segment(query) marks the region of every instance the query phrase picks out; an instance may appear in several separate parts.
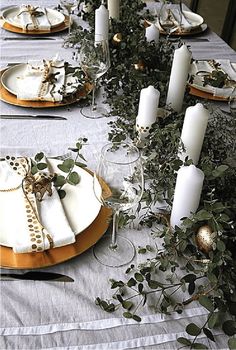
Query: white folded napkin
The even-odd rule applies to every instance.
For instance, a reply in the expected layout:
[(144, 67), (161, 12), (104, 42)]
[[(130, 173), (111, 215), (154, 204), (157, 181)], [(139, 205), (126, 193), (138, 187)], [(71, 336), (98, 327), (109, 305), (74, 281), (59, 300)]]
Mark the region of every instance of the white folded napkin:
[(198, 25), (196, 23), (192, 23), (191, 21), (187, 19), (185, 15), (181, 13), (179, 9), (165, 8), (158, 15), (156, 19), (156, 24), (159, 30), (163, 30), (162, 24), (164, 27), (163, 23), (168, 23), (168, 22), (173, 24), (173, 28), (172, 28), (171, 32), (180, 31), (190, 31)]
[(187, 20), (186, 16), (179, 11), (181, 10), (176, 9), (172, 9), (171, 11), (173, 15), (174, 20), (175, 18), (174, 22), (178, 28), (179, 27), (182, 31), (191, 31), (195, 26), (196, 28), (196, 23), (193, 23), (189, 20)]
[[(73, 243), (75, 242), (75, 236), (66, 217), (62, 204), (56, 189), (52, 186), (52, 195), (50, 196), (46, 193), (41, 201), (36, 200), (34, 194), (29, 193), (25, 196), (21, 185), (23, 176), (18, 173), (13, 167), (16, 162), (20, 163), (23, 158), (18, 158), (15, 160), (11, 160), (7, 162), (0, 162), (0, 183), (2, 184), (0, 190), (0, 227), (3, 233), (9, 237), (9, 245), (12, 246), (15, 253), (23, 253), (35, 251), (36, 252), (45, 250), (50, 248), (50, 242), (52, 242), (54, 247), (58, 247)], [(30, 199), (31, 205), (29, 203), (28, 199)], [(13, 165), (9, 165), (11, 161)], [(34, 211), (31, 210), (33, 206)]]
[[(209, 85), (206, 85), (206, 87), (214, 96), (219, 97), (227, 98), (236, 96), (236, 91), (235, 87), (225, 87), (221, 88), (213, 87)], [(236, 72), (230, 61), (231, 60), (218, 59), (214, 61), (218, 64), (219, 64), (219, 68), (217, 69), (220, 69), (225, 73), (228, 75), (229, 79), (230, 79), (236, 83)], [(215, 68), (211, 65), (209, 61), (193, 61), (194, 69), (197, 72), (207, 72), (211, 73)], [(201, 77), (202, 82), (205, 81)]]
[(22, 76), (17, 79), (17, 98), (21, 100), (44, 101), (61, 102), (66, 94), (70, 94), (76, 91), (78, 84), (78, 79), (70, 74), (71, 75), (65, 75), (65, 62), (61, 60), (56, 57), (51, 60), (37, 61), (29, 61), (27, 64), (26, 70)]
[(22, 5), (20, 8), (19, 13), (17, 16), (18, 20), (19, 18), (23, 30), (28, 31), (33, 31), (31, 30), (40, 31), (50, 31), (51, 27), (51, 25), (48, 18), (46, 9), (41, 7), (34, 6), (28, 5)]

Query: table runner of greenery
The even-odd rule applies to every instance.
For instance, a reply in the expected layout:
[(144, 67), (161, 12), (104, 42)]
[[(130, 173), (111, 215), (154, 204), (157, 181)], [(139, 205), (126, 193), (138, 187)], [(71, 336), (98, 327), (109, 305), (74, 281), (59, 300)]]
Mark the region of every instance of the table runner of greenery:
[[(153, 237), (161, 237), (163, 241), (162, 247), (156, 247), (154, 258), (139, 266), (131, 265), (126, 271), (124, 281), (111, 281), (111, 288), (115, 293), (110, 301), (97, 298), (96, 303), (107, 312), (113, 312), (123, 308), (123, 317), (141, 321), (138, 311), (145, 305), (150, 295), (156, 294), (156, 311), (168, 314), (172, 312), (181, 313), (184, 307), (193, 301), (197, 301), (209, 311), (208, 315), (203, 325), (189, 324), (186, 328), (186, 332), (194, 337), (190, 341), (187, 337), (177, 339), (180, 343), (191, 348), (202, 349), (208, 348), (197, 341), (198, 335), (203, 332), (211, 341), (215, 341), (212, 329), (221, 327), (229, 337), (228, 344), (231, 349), (236, 349), (236, 320), (236, 269), (235, 229), (236, 205), (235, 126), (236, 120), (216, 109), (213, 104), (205, 101), (205, 105), (211, 113), (198, 167), (204, 172), (205, 178), (200, 205), (197, 213), (183, 221), (183, 227), (177, 228), (175, 232), (171, 232), (166, 217), (157, 207), (157, 203), (164, 198), (170, 209), (172, 203), (176, 178), (176, 172), (183, 164), (176, 156), (186, 107), (196, 104), (197, 100), (186, 92), (182, 113), (171, 111), (166, 118), (158, 118), (151, 131), (142, 150), (145, 175), (148, 184), (142, 199), (142, 214), (139, 224), (148, 226)], [(106, 101), (111, 107), (110, 115), (118, 116), (115, 121), (110, 121), (109, 141), (131, 139), (135, 142), (137, 138), (135, 126), (140, 90), (151, 84), (160, 91), (160, 107), (164, 107), (165, 103), (174, 48), (168, 38), (161, 38), (158, 44), (147, 42), (145, 38), (144, 18), (151, 18), (149, 11), (143, 11), (145, 4), (139, 0), (121, 0), (120, 20), (111, 20), (109, 35), (111, 66), (101, 83), (106, 93)], [(213, 234), (213, 244), (207, 252), (202, 251), (197, 244), (195, 239), (197, 231), (205, 224)], [(101, 2), (97, 0), (86, 0), (84, 4), (89, 5), (91, 12), (78, 12), (94, 29), (94, 12)], [(65, 41), (71, 45), (78, 44), (87, 32), (77, 27)], [(176, 292), (181, 289), (189, 292), (189, 297), (181, 303), (174, 298)], [(134, 217), (127, 214), (120, 218), (123, 223), (127, 223)], [(154, 248), (147, 246), (139, 248), (139, 253), (144, 253)], [(186, 158), (184, 165), (188, 165), (193, 162)], [(161, 231), (159, 223), (164, 221), (165, 225)], [(119, 40), (114, 40), (114, 35), (118, 33)], [(182, 271), (182, 275), (178, 278), (178, 271)], [(163, 271), (166, 280), (163, 284)]]

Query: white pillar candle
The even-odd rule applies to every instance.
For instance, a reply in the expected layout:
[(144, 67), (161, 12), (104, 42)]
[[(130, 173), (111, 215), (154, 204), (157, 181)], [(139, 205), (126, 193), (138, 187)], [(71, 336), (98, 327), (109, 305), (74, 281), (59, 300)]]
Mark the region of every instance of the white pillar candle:
[(108, 11), (104, 5), (100, 5), (100, 7), (99, 8), (95, 10), (95, 40), (99, 39), (96, 36), (102, 35), (105, 40), (108, 40), (108, 36), (109, 20), (109, 15)]
[(136, 129), (144, 138), (148, 135), (151, 125), (156, 121), (158, 105), (159, 105), (160, 92), (152, 86), (151, 85), (141, 90), (140, 95), (138, 111), (138, 115), (136, 121)]
[(176, 226), (180, 227), (182, 222), (180, 218), (186, 217), (190, 217), (191, 213), (195, 213), (198, 208), (202, 189), (204, 177), (204, 173), (193, 165), (185, 166), (179, 169), (177, 176), (171, 215), (170, 220), (171, 228)]
[(169, 84), (167, 96), (166, 105), (171, 107), (177, 112), (181, 112), (183, 102), (186, 85), (188, 75), (190, 66), (191, 58), (192, 56), (186, 45), (182, 45), (179, 49), (176, 49), (174, 54)]
[(159, 41), (159, 31), (157, 27), (153, 24), (152, 24), (146, 28), (145, 32), (146, 40), (149, 42), (154, 41), (156, 43), (160, 42)]
[(110, 18), (119, 19), (120, 4), (120, 0), (108, 0), (107, 5), (108, 5), (109, 17)]
[(194, 106), (188, 107), (186, 110), (181, 136), (181, 140), (184, 146), (185, 151), (179, 152), (178, 156), (183, 162), (187, 155), (189, 159), (192, 159), (194, 164), (197, 165), (199, 159), (206, 130), (209, 117), (209, 113), (207, 109), (205, 109), (201, 103), (198, 103)]

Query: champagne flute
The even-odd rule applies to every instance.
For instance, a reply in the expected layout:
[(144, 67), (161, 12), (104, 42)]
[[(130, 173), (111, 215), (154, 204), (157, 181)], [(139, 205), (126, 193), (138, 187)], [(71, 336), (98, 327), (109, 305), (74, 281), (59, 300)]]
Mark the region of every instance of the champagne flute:
[(60, 0), (60, 4), (67, 10), (69, 17), (69, 25), (68, 30), (69, 34), (71, 33), (72, 17), (72, 13), (76, 8), (78, 4), (78, 0)]
[[(109, 143), (102, 148), (100, 159), (97, 169), (94, 175), (94, 193), (102, 205), (112, 208), (113, 214), (112, 236), (106, 235), (98, 242), (94, 248), (94, 255), (97, 260), (104, 265), (112, 267), (116, 267), (124, 265), (130, 262), (133, 258), (135, 254), (134, 246), (130, 240), (116, 233), (118, 228), (117, 221), (120, 211), (128, 210), (135, 206), (141, 199), (143, 191), (143, 170), (139, 150), (131, 143), (124, 142), (118, 143), (113, 143)], [(103, 181), (109, 186), (109, 191), (106, 186), (101, 186)]]
[(92, 93), (92, 102), (90, 106), (82, 108), (81, 113), (84, 117), (95, 119), (105, 116), (107, 112), (105, 108), (101, 106), (97, 106), (95, 102), (95, 93), (97, 81), (100, 77), (106, 73), (110, 66), (110, 60), (108, 40), (104, 39), (102, 35), (98, 35), (96, 34), (95, 38), (87, 37), (83, 39), (80, 49), (79, 56), (80, 64), (82, 69), (85, 73), (88, 78), (94, 85)]

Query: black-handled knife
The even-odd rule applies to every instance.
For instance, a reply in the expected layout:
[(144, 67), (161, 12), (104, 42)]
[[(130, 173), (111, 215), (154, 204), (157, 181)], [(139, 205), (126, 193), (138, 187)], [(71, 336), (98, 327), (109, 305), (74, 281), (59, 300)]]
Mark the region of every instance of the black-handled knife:
[(17, 280), (25, 280), (44, 281), (67, 282), (74, 282), (74, 279), (66, 275), (51, 272), (33, 271), (28, 271), (30, 272), (22, 273), (1, 273), (0, 276), (0, 280), (6, 280), (10, 281)]
[(29, 119), (38, 120), (51, 120), (49, 119), (56, 120), (67, 120), (67, 118), (57, 115), (32, 115), (14, 114), (10, 115), (6, 114), (0, 114), (0, 119), (10, 119), (27, 120), (31, 120)]

